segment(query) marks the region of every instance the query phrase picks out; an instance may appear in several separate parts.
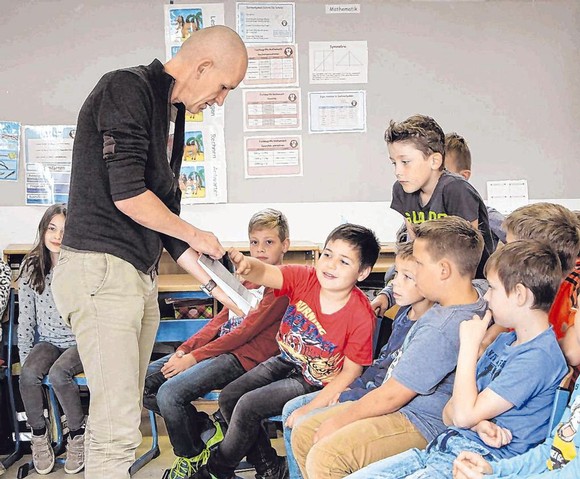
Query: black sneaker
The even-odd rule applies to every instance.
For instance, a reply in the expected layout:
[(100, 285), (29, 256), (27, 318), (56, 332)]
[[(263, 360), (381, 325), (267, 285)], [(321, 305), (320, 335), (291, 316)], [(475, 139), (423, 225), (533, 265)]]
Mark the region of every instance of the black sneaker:
[(287, 461), (285, 456), (277, 456), (278, 463), (274, 467), (267, 470), (262, 474), (256, 474), (255, 477), (257, 479), (289, 479), (289, 473)]

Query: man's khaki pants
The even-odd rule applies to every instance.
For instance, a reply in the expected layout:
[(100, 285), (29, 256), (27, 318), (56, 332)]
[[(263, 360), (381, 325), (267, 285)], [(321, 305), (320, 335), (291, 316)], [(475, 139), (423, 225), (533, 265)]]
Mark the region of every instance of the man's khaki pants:
[(372, 463), (415, 447), (422, 449), (426, 447), (427, 442), (421, 434), (405, 416), (399, 412), (357, 421), (342, 428), (313, 445), (313, 439), (316, 431), (322, 422), (344, 411), (350, 406), (351, 402), (346, 402), (323, 410), (306, 417), (293, 428), (291, 438), (292, 448), (304, 479), (337, 479), (342, 478)]
[(59, 262), (54, 272), (52, 289), (56, 305), (65, 322), (70, 324), (76, 337), (79, 353), (90, 390), (89, 420), (87, 427), (87, 454), (85, 472), (85, 479), (129, 479), (128, 471), (135, 458), (135, 451), (141, 441), (140, 426), (142, 394), (145, 376), (159, 322), (156, 280), (149, 275), (139, 272), (129, 263), (109, 254), (62, 249)]

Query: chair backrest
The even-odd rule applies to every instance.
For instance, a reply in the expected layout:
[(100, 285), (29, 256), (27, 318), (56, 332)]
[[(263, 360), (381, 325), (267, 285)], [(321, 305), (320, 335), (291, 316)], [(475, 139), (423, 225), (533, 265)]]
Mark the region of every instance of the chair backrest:
[(571, 390), (573, 386), (572, 381), (574, 370), (570, 365), (569, 370), (565, 377), (562, 380), (557, 388), (549, 422), (548, 437), (549, 437), (554, 429), (559, 423), (568, 404), (571, 394)]
[(178, 319), (176, 320), (161, 320), (157, 333), (155, 341), (158, 342), (181, 342), (186, 340), (191, 336), (203, 328), (209, 321), (208, 319)]

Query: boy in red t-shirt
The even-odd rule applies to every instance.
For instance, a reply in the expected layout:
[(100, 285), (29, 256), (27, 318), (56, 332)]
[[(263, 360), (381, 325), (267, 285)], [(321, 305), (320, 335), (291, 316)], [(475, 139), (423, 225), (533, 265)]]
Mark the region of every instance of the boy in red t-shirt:
[(245, 256), (233, 248), (229, 254), (238, 272), (247, 280), (276, 289), (276, 295), (289, 297), (290, 304), (282, 320), (277, 338), (281, 354), (264, 362), (223, 389), (219, 399), (220, 410), (229, 424), (224, 440), (211, 453), (208, 464), (202, 467), (191, 479), (232, 478), (237, 465), (244, 456), (256, 467), (257, 478), (280, 479), (288, 476), (285, 458), (278, 458), (262, 425), (262, 420), (281, 413), (284, 405), (289, 399), (324, 388), (311, 403), (311, 408), (326, 406), (362, 372), (363, 366), (371, 364), (374, 315), (368, 299), (355, 284), (367, 277), (378, 257), (380, 246), (373, 232), (361, 226), (345, 223), (331, 232), (315, 268), (301, 265), (271, 266)]

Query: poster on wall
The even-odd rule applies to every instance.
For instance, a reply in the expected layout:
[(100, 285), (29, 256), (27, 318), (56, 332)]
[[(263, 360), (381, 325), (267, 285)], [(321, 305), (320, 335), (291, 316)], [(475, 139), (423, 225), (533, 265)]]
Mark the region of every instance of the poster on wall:
[(290, 86), (298, 86), (298, 71), (297, 48), (296, 44), (285, 44), (287, 45), (247, 46), (248, 56), (248, 66), (246, 75), (242, 83), (242, 87)]
[(20, 123), (8, 121), (0, 121), (0, 181), (16, 181), (18, 178), (19, 153), (20, 143)]
[(47, 126), (23, 126), (23, 133), (25, 168), (25, 204), (30, 205), (47, 205), (55, 203), (67, 203), (68, 199), (71, 172), (73, 143), (76, 130), (76, 126)]
[(368, 83), (368, 49), (366, 41), (349, 41), (335, 42), (309, 42), (309, 61), (310, 83), (316, 84)]
[(216, 203), (223, 203), (227, 201), (227, 175), (223, 129), (218, 127), (199, 127), (192, 123), (186, 123), (184, 138), (184, 150), (179, 179), (179, 185), (182, 192), (181, 204)]
[(301, 129), (301, 98), (300, 89), (294, 88), (287, 89), (249, 90), (243, 90), (244, 120), (244, 131), (285, 130), (297, 130)]
[(295, 36), (295, 4), (280, 2), (273, 3), (251, 2), (237, 2), (237, 31), (246, 44), (257, 43), (263, 44), (280, 43), (293, 43)]
[(366, 132), (366, 91), (329, 91), (327, 92), (309, 92), (309, 129), (310, 133)]
[[(174, 57), (179, 50), (183, 42), (194, 32), (203, 28), (216, 25), (224, 25), (224, 4), (172, 4), (164, 6), (165, 43), (166, 47), (166, 59), (168, 60)], [(194, 115), (189, 113), (186, 114), (186, 122), (193, 122), (202, 125), (213, 125), (224, 126), (224, 108), (214, 104)]]
[(271, 177), (294, 176), (302, 176), (302, 137), (299, 135), (290, 135), (288, 136), (248, 137), (244, 138), (245, 152), (245, 178)]

